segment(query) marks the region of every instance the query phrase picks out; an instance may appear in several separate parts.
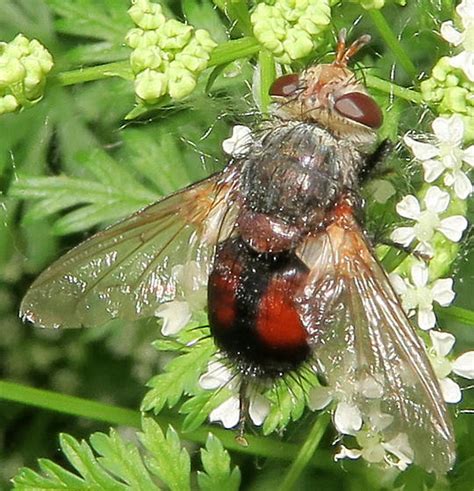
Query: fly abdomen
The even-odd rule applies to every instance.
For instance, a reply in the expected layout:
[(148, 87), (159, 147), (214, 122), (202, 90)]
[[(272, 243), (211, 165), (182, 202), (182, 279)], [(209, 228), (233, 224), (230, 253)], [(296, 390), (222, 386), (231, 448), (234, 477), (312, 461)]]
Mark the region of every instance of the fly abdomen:
[(222, 242), (217, 253), (213, 270), (209, 278), (208, 295), (209, 320), (212, 334), (218, 346), (230, 359), (234, 361), (242, 372), (256, 376), (272, 376), (285, 373), (298, 367), (308, 358), (310, 351), (307, 332), (303, 326), (293, 301), (294, 296), (306, 279), (308, 272), (307, 267), (291, 252), (276, 254), (257, 254), (238, 237)]

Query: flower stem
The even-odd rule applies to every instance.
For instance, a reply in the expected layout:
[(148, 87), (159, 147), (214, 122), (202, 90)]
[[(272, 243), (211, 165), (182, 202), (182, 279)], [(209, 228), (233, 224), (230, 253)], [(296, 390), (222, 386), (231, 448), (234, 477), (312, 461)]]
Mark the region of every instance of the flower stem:
[[(66, 414), (83, 417), (115, 425), (120, 425), (141, 428), (141, 412), (82, 398), (31, 387), (12, 382), (0, 380), (0, 399), (7, 400)], [(205, 425), (192, 432), (181, 432), (181, 418), (168, 415), (160, 415), (155, 418), (161, 426), (172, 425), (180, 434), (183, 439), (199, 443), (205, 443), (209, 432), (215, 434), (223, 443), (227, 449), (251, 455), (286, 460), (293, 460), (298, 453), (299, 446), (265, 437), (246, 435), (249, 446), (243, 446), (236, 441), (234, 432)], [(315, 460), (311, 463), (312, 467), (324, 468), (328, 467), (328, 459), (321, 454), (321, 458)]]
[(119, 61), (115, 62), (73, 70), (65, 72), (59, 73), (56, 77), (60, 84), (64, 86), (73, 85), (91, 81), (93, 81), (115, 76), (130, 80), (134, 79), (128, 61)]
[(260, 50), (259, 55), (260, 91), (260, 99), (262, 112), (267, 112), (268, 107), (271, 102), (271, 99), (269, 95), (269, 89), (275, 78), (276, 74), (274, 58), (270, 52), (266, 50)]
[(423, 99), (421, 94), (414, 90), (399, 86), (391, 82), (372, 75), (367, 74), (365, 77), (365, 82), (367, 87), (375, 89), (395, 96), (408, 101), (419, 105), (423, 103)]
[(329, 413), (322, 413), (316, 420), (307, 438), (289, 469), (278, 491), (289, 491), (297, 489), (296, 484), (301, 474), (309, 463), (327, 428), (329, 421)]
[(389, 47), (400, 64), (408, 75), (413, 79), (415, 79), (417, 75), (417, 70), (410, 58), (408, 56), (383, 15), (379, 9), (370, 9), (368, 12), (371, 19), (384, 40)]

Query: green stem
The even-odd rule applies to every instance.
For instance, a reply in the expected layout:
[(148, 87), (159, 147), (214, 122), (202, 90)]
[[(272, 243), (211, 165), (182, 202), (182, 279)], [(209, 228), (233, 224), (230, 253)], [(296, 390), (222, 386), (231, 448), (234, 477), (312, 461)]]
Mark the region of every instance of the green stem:
[(278, 491), (290, 491), (298, 488), (295, 486), (302, 473), (309, 463), (313, 456), (315, 451), (321, 440), (325, 432), (329, 422), (329, 413), (324, 413), (318, 416), (307, 438), (289, 469)]
[(261, 106), (262, 112), (266, 113), (269, 106), (271, 102), (271, 98), (269, 95), (269, 90), (271, 85), (275, 79), (276, 74), (275, 63), (274, 59), (272, 55), (269, 51), (265, 50), (261, 50), (259, 53), (259, 62), (260, 84), (260, 96)]
[(399, 86), (391, 82), (372, 75), (367, 74), (365, 77), (365, 82), (367, 87), (371, 88), (393, 95), (397, 97), (419, 105), (423, 103), (423, 99), (421, 94), (414, 90)]
[(372, 9), (368, 11), (369, 16), (384, 40), (393, 53), (395, 57), (408, 75), (413, 79), (415, 79), (418, 73), (415, 66), (402, 47), (382, 13), (379, 9)]
[(45, 409), (77, 416), (88, 418), (113, 424), (136, 427), (140, 427), (141, 421), (141, 417), (139, 412), (107, 404), (46, 390), (38, 389), (11, 382), (4, 381), (0, 381), (0, 398)]
[(211, 67), (231, 62), (241, 58), (249, 57), (257, 53), (260, 49), (260, 45), (254, 37), (244, 37), (239, 39), (229, 41), (219, 45), (212, 51), (208, 66)]
[[(112, 425), (120, 425), (141, 428), (141, 413), (136, 411), (69, 395), (61, 394), (51, 391), (34, 388), (15, 383), (0, 380), (0, 399), (7, 400), (66, 414), (88, 418), (94, 420), (108, 423)], [(209, 432), (215, 434), (223, 443), (227, 449), (250, 455), (286, 460), (292, 460), (298, 453), (299, 446), (265, 437), (246, 435), (249, 446), (243, 446), (236, 441), (234, 432), (210, 426), (202, 426), (193, 432), (181, 432), (181, 418), (170, 416), (160, 415), (155, 418), (161, 426), (171, 425), (179, 432), (183, 439), (199, 443), (205, 443)], [(312, 463), (313, 467), (324, 468), (328, 466), (329, 459), (321, 451), (321, 456)]]
[(129, 80), (133, 80), (133, 75), (128, 61), (120, 61), (111, 63), (78, 69), (70, 71), (59, 73), (56, 77), (60, 84), (64, 86), (72, 85), (117, 76)]

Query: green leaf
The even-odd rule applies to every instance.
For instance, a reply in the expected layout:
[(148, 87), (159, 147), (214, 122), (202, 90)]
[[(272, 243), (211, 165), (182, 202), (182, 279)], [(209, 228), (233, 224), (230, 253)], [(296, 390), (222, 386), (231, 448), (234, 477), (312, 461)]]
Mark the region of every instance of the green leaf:
[(145, 447), (149, 451), (149, 455), (145, 457), (146, 466), (163, 481), (169, 489), (179, 491), (186, 491), (190, 489), (190, 459), (186, 450), (181, 447), (179, 437), (175, 430), (170, 426), (165, 436), (157, 423), (150, 418), (144, 418), (143, 423), (143, 427), (144, 433), (140, 435), (140, 439)]
[(131, 21), (128, 16), (127, 11), (130, 3), (126, 0), (104, 0), (100, 2), (93, 0), (46, 0), (51, 9), (61, 18), (55, 22), (57, 31), (72, 35), (97, 39), (101, 39), (123, 43), (123, 39), (127, 30), (133, 26)]
[[(170, 427), (165, 437), (158, 424), (149, 418), (143, 420), (143, 432), (139, 436), (145, 448), (143, 457), (136, 444), (124, 441), (117, 431), (111, 429), (110, 434), (94, 433), (90, 439), (90, 443), (78, 441), (70, 435), (64, 434), (60, 435), (60, 443), (62, 451), (76, 473), (72, 473), (52, 461), (44, 459), (38, 460), (40, 472), (23, 467), (13, 479), (14, 489), (23, 490), (83, 489), (92, 490), (160, 490), (155, 481), (157, 476), (170, 490), (185, 491), (190, 490), (190, 460), (187, 451), (182, 448), (180, 439), (174, 429)], [(222, 448), (218, 455), (225, 456), (226, 452)], [(232, 475), (238, 475), (238, 470), (234, 469)], [(218, 449), (218, 444), (214, 443), (215, 453)]]
[(204, 472), (197, 472), (199, 488), (204, 491), (221, 491), (224, 489), (228, 491), (238, 490), (240, 485), (241, 477), (240, 471), (237, 467), (231, 468), (231, 463), (229, 455), (220, 442), (213, 434), (209, 434), (206, 444), (206, 448), (201, 450), (201, 459), (203, 464)]
[(180, 408), (180, 413), (186, 414), (182, 427), (182, 432), (190, 432), (195, 430), (204, 423), (212, 411), (234, 394), (229, 390), (224, 387), (213, 391), (211, 390), (203, 391), (187, 400)]
[(210, 339), (205, 339), (194, 345), (187, 353), (176, 357), (165, 367), (165, 372), (154, 377), (147, 384), (151, 389), (145, 397), (142, 403), (142, 410), (146, 411), (152, 410), (156, 413), (160, 412), (166, 403), (170, 407), (175, 406), (184, 393), (195, 390), (200, 376), (215, 349)]
[(270, 412), (266, 418), (263, 427), (263, 433), (267, 435), (273, 432), (284, 428), (292, 421), (298, 420), (303, 414), (306, 408), (306, 401), (309, 390), (317, 384), (317, 379), (315, 373), (309, 370), (305, 370), (299, 374), (285, 377), (278, 382), (266, 395), (271, 402), (271, 407)]
[(111, 430), (110, 436), (100, 433), (95, 433), (91, 436), (90, 440), (93, 447), (101, 456), (98, 460), (103, 467), (126, 483), (132, 488), (137, 489), (146, 489), (148, 490), (159, 489), (153, 482), (148, 473), (137, 448), (133, 444), (123, 442), (119, 435), (115, 430)]

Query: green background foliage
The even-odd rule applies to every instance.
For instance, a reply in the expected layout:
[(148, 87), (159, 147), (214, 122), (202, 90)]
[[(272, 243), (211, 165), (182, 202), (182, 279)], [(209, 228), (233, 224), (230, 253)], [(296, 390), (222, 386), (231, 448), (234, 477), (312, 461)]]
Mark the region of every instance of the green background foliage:
[[(194, 393), (198, 370), (205, 366), (213, 347), (205, 343), (171, 362), (182, 345), (169, 339), (151, 343), (160, 335), (156, 319), (129, 324), (116, 321), (91, 330), (47, 331), (23, 325), (17, 317), (18, 305), (30, 282), (53, 260), (94, 231), (166, 195), (223, 167), (225, 160), (220, 146), (232, 124), (255, 120), (255, 106), (250, 89), (257, 54), (264, 69), (266, 56), (249, 36), (248, 12), (244, 1), (229, 3), (222, 1), (196, 0), (164, 3), (166, 13), (208, 30), (220, 46), (192, 96), (176, 104), (166, 99), (154, 107), (134, 110), (135, 99), (126, 62), (130, 52), (124, 43), (125, 34), (133, 25), (127, 14), (129, 0), (0, 0), (0, 39), (10, 41), (18, 32), (41, 41), (54, 56), (55, 66), (42, 101), (31, 109), (0, 117), (0, 378), (53, 392), (29, 392), (8, 384), (0, 383), (0, 489), (15, 475), (17, 487), (27, 489), (33, 481), (42, 490), (62, 484), (70, 488), (158, 489), (157, 480), (170, 489), (238, 489), (240, 481), (248, 489), (290, 488), (303, 471), (298, 489), (418, 489), (433, 485), (438, 489), (467, 490), (474, 480), (474, 424), (461, 410), (474, 407), (472, 391), (466, 390), (455, 421), (459, 459), (446, 481), (434, 483), (415, 467), (397, 477), (351, 461), (337, 466), (332, 459), (334, 434), (323, 429), (324, 418), (309, 414), (298, 419), (304, 408), (278, 397), (281, 404), (266, 423), (266, 433), (290, 425), (283, 436), (250, 435), (248, 449), (236, 445), (232, 432), (215, 429), (220, 441), (200, 425), (206, 420), (209, 405), (219, 403), (211, 393), (198, 393), (182, 405), (179, 415), (173, 408), (184, 393)], [(393, 98), (387, 90), (389, 80), (401, 87), (412, 87), (448, 49), (436, 33), (442, 21), (453, 17), (454, 0), (409, 0), (404, 8), (388, 3), (381, 13), (363, 10), (359, 4), (344, 1), (334, 7), (331, 25), (317, 53), (293, 66), (296, 70), (330, 52), (338, 29), (353, 26), (351, 37), (370, 31), (374, 41), (358, 58), (370, 85), (383, 88), (372, 92), (388, 115), (380, 135), (397, 141), (410, 128), (427, 129), (431, 117), (429, 108), (417, 106), (416, 93), (400, 89)], [(470, 348), (474, 342), (472, 289), (474, 272), (468, 237), (450, 271), (456, 277), (456, 306), (439, 312), (442, 328), (456, 334), (458, 354)], [(396, 218), (392, 211), (398, 198), (422, 185), (420, 174), (411, 164), (400, 145), (385, 169), (385, 177), (393, 182), (398, 193), (385, 205), (373, 203), (367, 210), (367, 224), (372, 233), (384, 233), (379, 216), (387, 228)], [(141, 426), (138, 410), (152, 380), (142, 408), (162, 411), (158, 420), (162, 428), (146, 418)], [(54, 392), (131, 409), (123, 412), (73, 399), (54, 399)], [(401, 42), (393, 44), (387, 24)], [(42, 476), (26, 469), (17, 474), (22, 465), (37, 470)], [(262, 70), (262, 81), (272, 73)], [(154, 376), (167, 367), (163, 378)], [(107, 72), (99, 67), (111, 62)], [(88, 444), (79, 441), (92, 435)], [(241, 40), (225, 45), (227, 39)], [(170, 422), (180, 434), (168, 428)]]

